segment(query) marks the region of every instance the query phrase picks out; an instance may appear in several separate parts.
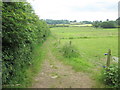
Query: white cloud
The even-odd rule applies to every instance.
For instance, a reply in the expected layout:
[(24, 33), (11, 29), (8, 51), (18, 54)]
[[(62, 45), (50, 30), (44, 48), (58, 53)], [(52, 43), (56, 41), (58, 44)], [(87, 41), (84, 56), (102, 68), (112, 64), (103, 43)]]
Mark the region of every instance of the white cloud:
[(106, 20), (107, 18), (109, 19), (113, 19), (111, 20), (117, 19), (118, 16), (117, 11), (117, 6), (118, 8), (117, 4), (119, 0), (28, 0), (32, 5), (35, 10), (36, 14), (39, 15), (41, 19), (61, 19), (78, 20)]

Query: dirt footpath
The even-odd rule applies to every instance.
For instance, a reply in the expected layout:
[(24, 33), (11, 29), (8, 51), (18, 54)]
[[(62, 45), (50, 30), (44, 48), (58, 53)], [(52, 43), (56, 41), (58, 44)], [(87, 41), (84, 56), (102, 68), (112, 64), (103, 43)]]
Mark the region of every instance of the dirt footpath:
[(52, 53), (49, 48), (45, 48), (48, 49), (48, 54), (47, 52), (46, 59), (45, 58), (44, 62), (42, 66), (42, 69), (35, 79), (35, 81), (32, 86), (32, 88), (92, 88), (93, 84), (94, 86), (94, 81), (89, 78), (87, 74), (80, 72), (76, 72), (71, 68), (73, 67), (64, 64), (59, 60), (57, 60), (55, 56)]

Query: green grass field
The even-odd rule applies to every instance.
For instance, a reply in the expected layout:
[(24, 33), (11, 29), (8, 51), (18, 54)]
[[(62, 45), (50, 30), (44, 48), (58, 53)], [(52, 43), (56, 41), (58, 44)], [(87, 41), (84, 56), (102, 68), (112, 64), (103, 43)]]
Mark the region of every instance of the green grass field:
[(72, 41), (72, 44), (76, 46), (79, 50), (82, 53), (86, 53), (85, 55), (92, 57), (96, 56), (97, 55), (101, 57), (103, 57), (104, 53), (106, 53), (108, 49), (111, 49), (112, 51), (112, 55), (117, 56), (118, 50), (117, 52), (118, 48), (118, 40), (117, 35), (118, 37), (118, 32), (116, 28), (114, 29), (104, 29), (98, 28), (98, 29), (90, 27), (61, 27), (57, 28), (51, 28), (51, 31), (55, 37), (60, 40), (61, 44), (62, 45), (67, 42)]
[[(91, 73), (92, 78), (97, 79), (101, 78), (103, 76), (100, 76), (101, 74), (102, 65), (103, 67), (106, 63), (106, 58), (108, 57), (103, 54), (108, 52), (108, 49), (111, 49), (112, 53), (112, 56), (114, 56), (118, 57), (118, 30), (117, 28), (107, 29), (98, 28), (88, 27), (58, 27), (56, 28), (51, 28), (52, 35), (56, 38), (55, 45), (59, 48), (54, 48), (55, 53), (57, 53), (56, 50), (57, 50), (63, 54), (62, 49), (65, 45), (69, 45), (70, 40), (71, 42), (72, 47), (73, 45), (73, 49), (75, 48), (79, 54), (79, 56), (77, 57), (68, 58), (58, 55), (59, 58), (61, 58), (61, 60), (67, 64), (71, 65), (76, 71), (81, 71), (86, 72), (90, 74)], [(72, 54), (68, 53), (66, 54), (70, 54), (70, 55)], [(111, 63), (112, 65), (112, 60)], [(99, 70), (101, 71), (98, 71)]]

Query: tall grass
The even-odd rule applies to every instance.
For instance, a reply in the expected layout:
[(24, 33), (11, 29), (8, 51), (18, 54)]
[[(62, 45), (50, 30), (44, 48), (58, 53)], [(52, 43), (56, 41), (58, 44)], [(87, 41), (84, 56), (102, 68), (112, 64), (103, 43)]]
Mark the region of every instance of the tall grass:
[(72, 45), (66, 43), (62, 48), (62, 50), (61, 50), (63, 54), (64, 57), (69, 58), (75, 57), (79, 57), (79, 53), (76, 48)]

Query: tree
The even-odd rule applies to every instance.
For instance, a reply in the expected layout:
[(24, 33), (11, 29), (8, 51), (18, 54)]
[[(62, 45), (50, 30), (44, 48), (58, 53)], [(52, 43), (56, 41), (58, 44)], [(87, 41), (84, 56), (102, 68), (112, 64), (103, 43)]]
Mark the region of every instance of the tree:
[(105, 20), (108, 21), (109, 21), (109, 19)]
[(115, 21), (103, 21), (105, 22), (99, 21), (94, 21), (93, 24), (93, 26), (97, 28), (97, 27), (106, 28), (116, 28), (117, 26), (117, 22)]
[(113, 28), (117, 27), (117, 25), (115, 21), (105, 21), (107, 22), (103, 22), (99, 25), (103, 28)]
[(77, 20), (72, 21), (75, 22), (77, 22)]
[(102, 22), (98, 21), (94, 21), (92, 25), (94, 25), (92, 26), (97, 28), (100, 27), (100, 23)]
[(118, 25), (119, 27), (120, 25), (120, 16), (116, 21)]

